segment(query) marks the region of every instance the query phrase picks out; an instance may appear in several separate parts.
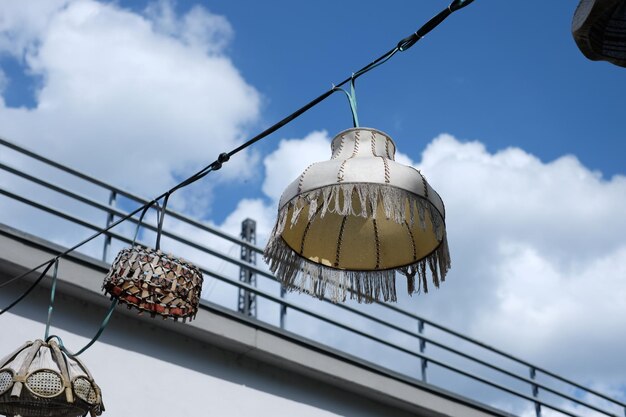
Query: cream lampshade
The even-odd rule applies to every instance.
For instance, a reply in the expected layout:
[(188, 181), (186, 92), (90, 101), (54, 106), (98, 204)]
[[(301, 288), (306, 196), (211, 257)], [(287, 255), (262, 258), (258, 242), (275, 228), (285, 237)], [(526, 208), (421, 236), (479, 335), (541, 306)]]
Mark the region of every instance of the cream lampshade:
[(396, 301), (395, 272), (399, 272), (407, 277), (408, 294), (421, 290), (427, 291), (427, 269), (436, 287), (443, 280), (450, 266), (450, 258), (446, 238), (444, 205), (440, 197), (417, 169), (394, 162), (395, 144), (391, 138), (379, 130), (368, 128), (351, 128), (337, 135), (331, 143), (332, 156), (330, 160), (312, 164), (284, 191), (279, 204), (278, 220), (265, 250), (265, 260), (284, 286), (293, 290), (302, 291), (321, 298), (326, 296), (335, 302), (344, 301), (348, 295), (360, 301), (371, 302), (375, 300)]

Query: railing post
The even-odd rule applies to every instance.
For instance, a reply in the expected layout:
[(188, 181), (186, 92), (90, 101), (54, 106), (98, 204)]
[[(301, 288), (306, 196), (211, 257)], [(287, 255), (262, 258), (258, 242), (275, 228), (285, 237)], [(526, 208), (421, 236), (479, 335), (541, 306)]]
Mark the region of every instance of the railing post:
[[(283, 329), (285, 328), (285, 320), (287, 311), (287, 307), (285, 304), (281, 304), (280, 309), (280, 328)], [(280, 292), (280, 296), (281, 300), (284, 300), (285, 294), (286, 292), (284, 288), (281, 284)]]
[[(111, 245), (111, 236), (106, 232), (104, 240), (102, 259), (105, 263), (107, 258), (110, 245)], [(112, 190), (111, 191), (109, 196), (108, 207), (113, 208), (115, 204), (117, 195), (116, 191)], [(112, 223), (114, 219), (114, 215), (111, 211), (107, 215), (106, 227), (108, 228)]]
[[(421, 378), (423, 382), (427, 382), (427, 360), (421, 357)], [(426, 346), (426, 342), (423, 338), (419, 337), (419, 349), (421, 354), (424, 354)], [(422, 336), (424, 329), (424, 321), (418, 318), (418, 333)]]
[[(243, 288), (239, 288), (238, 305), (238, 311), (248, 316), (257, 318), (257, 295)], [(241, 239), (252, 244), (256, 244), (256, 222), (250, 218), (246, 218), (242, 223)], [(256, 274), (245, 267), (241, 267), (239, 280), (246, 284), (256, 287)], [(245, 245), (241, 245), (241, 260), (256, 266), (256, 252)]]
[[(542, 405), (537, 402), (534, 403), (535, 407), (535, 411), (536, 417), (541, 417), (541, 406)], [(533, 384), (531, 385), (532, 389), (532, 394), (534, 398), (538, 398), (539, 389), (537, 385)], [(534, 367), (530, 367), (530, 378), (534, 381), (536, 377), (536, 370)]]

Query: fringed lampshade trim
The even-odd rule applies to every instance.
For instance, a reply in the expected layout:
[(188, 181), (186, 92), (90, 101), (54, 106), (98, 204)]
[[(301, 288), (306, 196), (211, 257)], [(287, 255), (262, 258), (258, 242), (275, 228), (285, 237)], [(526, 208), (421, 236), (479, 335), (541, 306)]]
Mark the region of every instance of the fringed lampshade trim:
[[(445, 280), (445, 276), (450, 267), (450, 258), (447, 243), (445, 236), (440, 244), (431, 254), (417, 262), (395, 269), (367, 271), (357, 271), (337, 269), (309, 261), (298, 254), (279, 236), (269, 242), (264, 253), (265, 259), (271, 270), (288, 290), (307, 293), (321, 299), (326, 298), (335, 303), (344, 301), (348, 298), (355, 299), (359, 302), (371, 303), (377, 301), (397, 301), (395, 281), (395, 271), (399, 272), (407, 277), (407, 290), (410, 295), (421, 291), (428, 292), (427, 275), (429, 269), (434, 286), (439, 288), (439, 283)], [(416, 276), (418, 285), (416, 289)]]
[[(306, 206), (310, 207), (306, 214), (309, 222), (319, 212), (318, 217), (323, 218), (328, 212), (344, 216), (375, 217), (379, 204), (382, 204), (386, 218), (402, 225), (406, 220), (411, 227), (417, 218), (422, 230), (426, 230), (426, 211), (432, 221), (437, 240), (441, 241), (445, 234), (445, 223), (443, 214), (431, 203), (425, 198), (405, 190), (393, 186), (376, 183), (343, 183), (312, 190), (297, 196), (280, 208), (276, 225), (272, 233), (272, 239), (281, 235), (288, 223), (291, 227), (297, 223)], [(354, 207), (353, 196), (357, 197), (359, 203), (358, 207)], [(288, 212), (293, 213), (288, 220)]]
[[(344, 301), (348, 296), (361, 302), (386, 301), (396, 301), (395, 272), (399, 272), (407, 277), (408, 294), (428, 291), (427, 270), (431, 273), (433, 284), (437, 287), (443, 281), (451, 265), (443, 216), (427, 199), (393, 186), (371, 183), (349, 183), (333, 185), (303, 193), (281, 207), (277, 221), (264, 253), (264, 257), (271, 270), (288, 289), (310, 294), (320, 298), (328, 297), (333, 302)], [(426, 230), (427, 213), (439, 244), (429, 255), (411, 264), (385, 270), (346, 270), (331, 267), (312, 262), (301, 256), (288, 245), (281, 236), (285, 229), (298, 223), (300, 216), (307, 215), (309, 223), (317, 215), (313, 221), (318, 221), (328, 213), (333, 213), (344, 216), (375, 217), (379, 204), (382, 205), (386, 217), (400, 224), (407, 222), (411, 227), (417, 220), (422, 230)], [(352, 199), (356, 196), (359, 206), (355, 207)], [(303, 212), (308, 205), (308, 213)]]

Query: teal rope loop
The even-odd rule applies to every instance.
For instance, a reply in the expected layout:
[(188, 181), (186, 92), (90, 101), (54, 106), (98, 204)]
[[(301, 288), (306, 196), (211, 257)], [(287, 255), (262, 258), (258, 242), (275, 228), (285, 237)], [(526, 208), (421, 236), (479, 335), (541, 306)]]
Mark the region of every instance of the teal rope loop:
[(55, 296), (57, 281), (58, 270), (59, 262), (59, 258), (56, 258), (54, 262), (54, 267), (53, 271), (51, 289), (50, 296), (50, 300), (48, 308), (48, 313), (45, 331), (44, 339), (48, 339), (54, 305)]
[(385, 63), (390, 59), (398, 52), (403, 50), (401, 46), (398, 46), (387, 53), (385, 56), (378, 60), (371, 63), (355, 73), (353, 73), (350, 79), (350, 92), (349, 92), (342, 88), (333, 86), (332, 91), (340, 91), (344, 93), (348, 99), (350, 106), (354, 128), (359, 127), (359, 123), (357, 109), (357, 105), (355, 87), (355, 82), (358, 77)]
[(49, 335), (52, 315), (53, 313), (58, 274), (59, 258), (55, 258), (54, 263), (50, 296), (50, 301), (48, 309), (48, 315), (46, 324), (44, 340), (47, 342), (53, 338), (58, 340), (59, 346), (68, 356), (73, 357), (80, 355), (95, 343), (101, 335), (107, 326), (114, 310), (118, 303), (118, 299), (114, 298), (97, 332), (90, 342), (76, 353), (72, 353), (65, 347), (61, 338), (56, 335)]
[(346, 96), (349, 102), (350, 107), (353, 121), (354, 128), (359, 127), (359, 123), (357, 109), (357, 105), (355, 87), (355, 78), (356, 80), (355, 74), (353, 74), (350, 83), (350, 92), (349, 92), (342, 88), (338, 87), (333, 87), (333, 91), (339, 91), (343, 92)]
[(134, 247), (136, 243), (143, 220), (147, 211), (151, 208), (153, 204), (157, 206), (157, 224), (160, 223), (161, 208), (157, 200), (153, 200), (144, 207), (138, 220), (134, 235), (131, 246)]

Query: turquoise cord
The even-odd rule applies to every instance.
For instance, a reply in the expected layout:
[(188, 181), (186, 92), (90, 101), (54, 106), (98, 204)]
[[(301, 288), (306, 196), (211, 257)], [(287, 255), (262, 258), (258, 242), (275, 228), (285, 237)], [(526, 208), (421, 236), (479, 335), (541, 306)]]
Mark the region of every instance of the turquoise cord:
[(74, 357), (78, 356), (84, 352), (89, 348), (97, 341), (104, 331), (108, 325), (113, 312), (118, 303), (118, 299), (114, 298), (97, 332), (91, 340), (82, 348), (77, 352), (73, 353), (67, 349), (64, 345), (62, 339), (56, 335), (46, 336), (46, 342), (54, 338), (58, 340), (59, 347), (70, 357)]
[(57, 280), (58, 270), (59, 258), (56, 258), (54, 262), (54, 266), (52, 280), (50, 296), (50, 304), (49, 302), (47, 321), (46, 323), (44, 340), (48, 339), (51, 322), (51, 319), (53, 311), (55, 296)]

